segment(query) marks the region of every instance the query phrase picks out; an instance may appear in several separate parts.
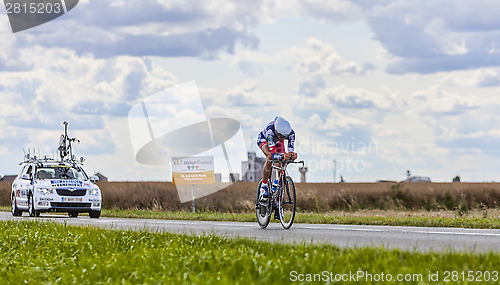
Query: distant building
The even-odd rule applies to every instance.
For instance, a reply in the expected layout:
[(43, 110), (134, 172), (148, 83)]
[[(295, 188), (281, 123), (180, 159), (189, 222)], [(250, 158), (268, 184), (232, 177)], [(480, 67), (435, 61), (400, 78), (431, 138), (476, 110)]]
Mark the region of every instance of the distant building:
[(245, 176), (248, 171), (248, 161), (242, 161), (241, 164), (241, 168), (242, 180), (245, 181)]
[(405, 180), (405, 182), (431, 182), (431, 179), (429, 177), (417, 176), (412, 176)]
[(100, 173), (98, 172), (94, 175), (96, 176), (100, 179), (98, 180), (101, 181), (107, 182), (108, 180), (108, 178)]
[(240, 180), (240, 174), (238, 173), (230, 173), (230, 174), (229, 178), (230, 182), (235, 182)]
[(222, 178), (222, 177), (221, 173), (216, 173), (214, 174), (215, 182), (217, 183), (221, 182)]
[(0, 180), (0, 181), (7, 182), (11, 182), (15, 180), (17, 176), (18, 175), (7, 175), (3, 176)]
[[(245, 162), (242, 162), (242, 172), (244, 173), (242, 176), (242, 180), (245, 181), (249, 181), (258, 182), (262, 177), (262, 172), (264, 165), (266, 161), (266, 158), (261, 157), (257, 157), (256, 152), (248, 152), (248, 160), (245, 165)], [(247, 170), (246, 172), (245, 174), (245, 170)]]
[(299, 170), (300, 174), (301, 172), (301, 177), (300, 179), (301, 183), (306, 183), (306, 174), (308, 170), (308, 168), (306, 167), (300, 167)]

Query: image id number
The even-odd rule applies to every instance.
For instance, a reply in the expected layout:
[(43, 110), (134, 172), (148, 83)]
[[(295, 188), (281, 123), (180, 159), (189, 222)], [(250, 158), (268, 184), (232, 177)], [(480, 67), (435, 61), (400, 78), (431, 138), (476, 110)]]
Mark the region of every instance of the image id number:
[(62, 12), (61, 3), (28, 3), (5, 3), (7, 14), (45, 14), (51, 14), (53, 13), (58, 14)]
[(443, 281), (464, 281), (462, 282), (468, 281), (470, 282), (495, 281), (495, 282), (499, 280), (498, 275), (498, 271), (491, 271), (493, 272), (487, 271), (464, 271), (460, 272), (456, 271), (444, 271), (444, 277)]

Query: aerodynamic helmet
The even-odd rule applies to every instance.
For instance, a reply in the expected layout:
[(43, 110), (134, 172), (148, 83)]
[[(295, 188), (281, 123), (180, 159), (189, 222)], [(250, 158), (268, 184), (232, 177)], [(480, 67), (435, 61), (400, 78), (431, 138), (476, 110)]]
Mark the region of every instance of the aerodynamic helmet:
[(274, 121), (275, 130), (278, 135), (288, 139), (289, 136), (292, 130), (290, 123), (285, 119), (281, 117), (276, 117)]

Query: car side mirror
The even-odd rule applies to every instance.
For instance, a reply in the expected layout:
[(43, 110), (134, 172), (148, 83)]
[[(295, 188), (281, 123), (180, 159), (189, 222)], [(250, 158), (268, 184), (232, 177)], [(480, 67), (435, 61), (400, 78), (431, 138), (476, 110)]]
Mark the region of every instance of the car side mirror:
[(23, 174), (21, 178), (21, 179), (26, 180), (31, 180), (31, 176), (28, 174)]
[(99, 177), (95, 175), (94, 175), (90, 177), (91, 182), (95, 183), (95, 182), (99, 181)]

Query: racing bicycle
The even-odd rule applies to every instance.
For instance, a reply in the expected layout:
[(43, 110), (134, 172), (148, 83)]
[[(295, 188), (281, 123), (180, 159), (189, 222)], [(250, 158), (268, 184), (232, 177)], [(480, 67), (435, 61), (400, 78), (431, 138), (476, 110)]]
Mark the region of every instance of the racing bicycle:
[(61, 161), (65, 161), (66, 156), (69, 156), (69, 160), (74, 160), (74, 156), (72, 150), (72, 143), (75, 142), (79, 142), (81, 141), (75, 138), (70, 138), (68, 135), (68, 122), (63, 122), (63, 123), (65, 130), (64, 134), (61, 135), (58, 149), (61, 160)]
[[(296, 193), (294, 183), (291, 177), (288, 176), (287, 167), (290, 164), (302, 164), (304, 167), (304, 161), (282, 160), (272, 160), (272, 169), (276, 170), (277, 178), (279, 182), (275, 189), (270, 189), (271, 198), (260, 201), (260, 190), (263, 179), (261, 179), (258, 184), (256, 194), (256, 215), (259, 226), (263, 229), (267, 227), (270, 221), (272, 213), (277, 210), (278, 212), (279, 219), (283, 228), (288, 230), (292, 225), (294, 220), (296, 208)], [(272, 184), (271, 176), (273, 171), (271, 171), (268, 180)]]

